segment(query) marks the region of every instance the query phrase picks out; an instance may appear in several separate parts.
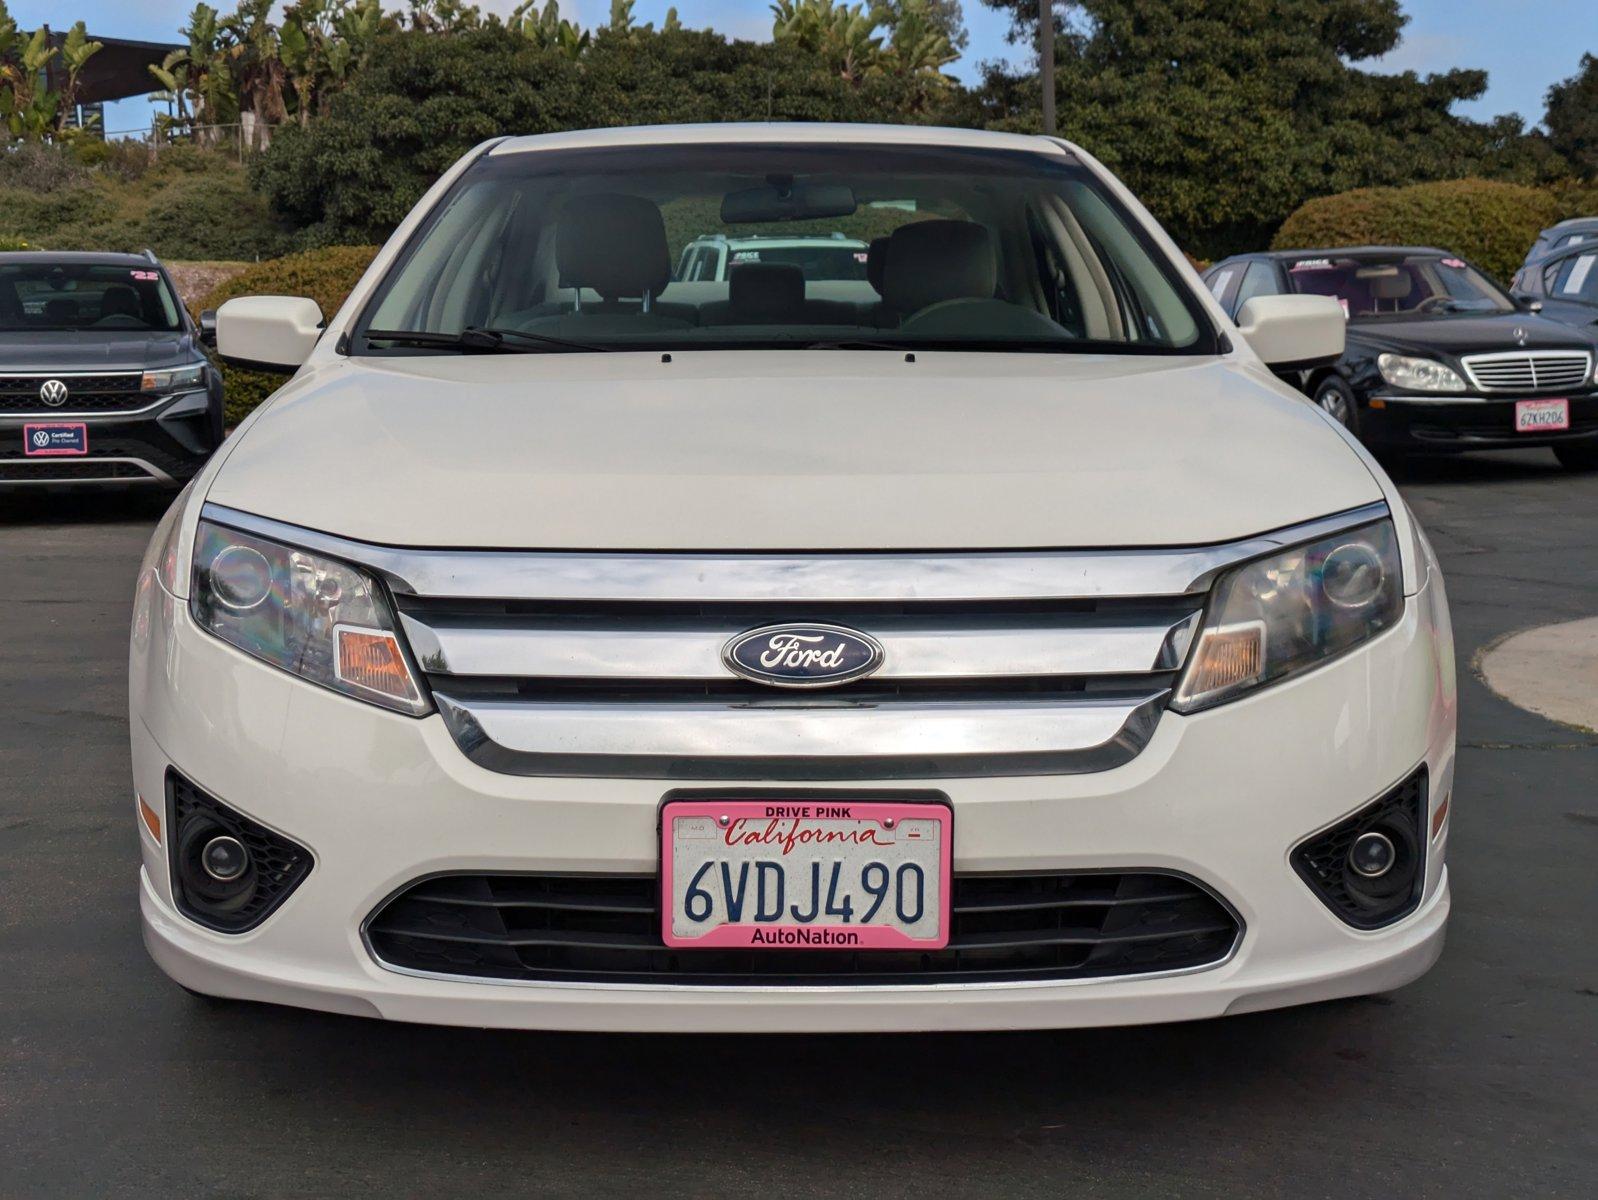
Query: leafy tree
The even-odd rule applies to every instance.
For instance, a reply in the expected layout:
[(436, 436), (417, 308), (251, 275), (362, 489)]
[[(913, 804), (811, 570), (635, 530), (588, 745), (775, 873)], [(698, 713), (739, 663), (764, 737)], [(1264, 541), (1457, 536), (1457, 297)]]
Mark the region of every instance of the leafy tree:
[(1598, 178), (1598, 56), (1588, 53), (1583, 55), (1577, 74), (1551, 87), (1547, 93), (1545, 122), (1553, 149), (1565, 157), (1584, 179)]
[[(1507, 145), (1522, 133), (1513, 123), (1478, 124), (1453, 115), (1454, 103), (1479, 97), (1487, 82), (1482, 71), (1454, 70), (1421, 78), (1412, 71), (1384, 76), (1354, 66), (1394, 48), (1406, 21), (1396, 0), (1079, 0), (1061, 6), (1055, 41), (1060, 132), (1106, 160), (1193, 252), (1214, 255), (1262, 244), (1282, 219), (1306, 198), (1356, 188), (1456, 177), (1503, 166), (1512, 174), (1535, 174), (1546, 169)], [(982, 93), (989, 123), (1002, 128), (1037, 129), (1040, 109), (1037, 75), (991, 70)], [(1036, 0), (984, 0), (1014, 14), (1014, 40), (1031, 41), (1036, 30)]]
[[(591, 35), (571, 21), (561, 17), (558, 0), (547, 0), (541, 12), (537, 7), (536, 0), (525, 0), (512, 13), (508, 23), (510, 28), (524, 37), (537, 49), (554, 52), (574, 60), (586, 52), (591, 42)], [(675, 15), (674, 8), (669, 15)]]
[(65, 36), (60, 51), (60, 60), (65, 73), (65, 83), (59, 98), (56, 122), (57, 135), (67, 135), (69, 123), (76, 108), (79, 76), (86, 63), (104, 48), (103, 43), (88, 40), (85, 22), (80, 20), (73, 25)]
[(199, 2), (180, 31), (188, 46), (168, 53), (159, 67), (150, 66), (151, 74), (162, 89), (156, 98), (172, 100), (176, 109), (176, 124), (226, 124), (237, 120), (238, 110), (235, 85), (225, 45), (220, 15), (216, 9)]
[(255, 166), (253, 178), (279, 212), (305, 230), (306, 241), (319, 244), (380, 240), (401, 220), (431, 182), (472, 145), (497, 135), (551, 132), (603, 123), (617, 125), (764, 119), (862, 121), (891, 119), (970, 120), (941, 105), (917, 112), (910, 83), (889, 72), (856, 83), (817, 68), (813, 57), (792, 45), (733, 42), (711, 31), (599, 28), (580, 57), (508, 32), (491, 18), (483, 29), (442, 37), (407, 29), (379, 36), (366, 69), (330, 101), (326, 118), (281, 131)]
[(882, 69), (883, 39), (880, 16), (862, 3), (850, 5), (830, 0), (778, 0), (770, 6), (774, 17), (773, 41), (789, 45), (815, 57), (852, 84)]

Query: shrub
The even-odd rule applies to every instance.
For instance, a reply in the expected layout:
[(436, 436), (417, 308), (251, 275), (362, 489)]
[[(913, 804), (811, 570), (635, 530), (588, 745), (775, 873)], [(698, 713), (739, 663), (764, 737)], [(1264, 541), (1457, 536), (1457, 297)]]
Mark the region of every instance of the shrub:
[[(215, 308), (230, 298), (249, 295), (281, 295), (309, 297), (317, 302), (326, 318), (334, 315), (376, 254), (377, 246), (339, 246), (291, 255), (251, 265), (228, 279), (205, 296), (194, 309)], [(224, 367), (225, 409), (227, 424), (236, 424), (282, 384), (282, 377)]]
[(24, 239), (10, 235), (0, 234), (0, 252), (9, 251), (23, 251), (31, 248)]
[(1432, 245), (1459, 253), (1504, 282), (1513, 276), (1539, 231), (1557, 220), (1560, 208), (1552, 191), (1474, 178), (1391, 188), (1359, 189), (1307, 201), (1285, 220), (1272, 244), (1275, 249), (1304, 249), (1366, 244)]
[(245, 260), (274, 257), (288, 249), (289, 235), (272, 216), (264, 200), (248, 188), (241, 173), (235, 171), (215, 174), (180, 174), (162, 187), (151, 199), (143, 223), (146, 241), (166, 258)]

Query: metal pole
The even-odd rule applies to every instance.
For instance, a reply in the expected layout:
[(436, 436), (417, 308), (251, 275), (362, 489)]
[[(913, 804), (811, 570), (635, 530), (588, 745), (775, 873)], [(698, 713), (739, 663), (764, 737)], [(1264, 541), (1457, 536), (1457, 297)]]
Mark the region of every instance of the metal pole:
[(1054, 136), (1056, 131), (1055, 63), (1054, 48), (1053, 0), (1039, 0), (1039, 15), (1040, 80), (1042, 92), (1042, 111), (1043, 131), (1046, 136)]

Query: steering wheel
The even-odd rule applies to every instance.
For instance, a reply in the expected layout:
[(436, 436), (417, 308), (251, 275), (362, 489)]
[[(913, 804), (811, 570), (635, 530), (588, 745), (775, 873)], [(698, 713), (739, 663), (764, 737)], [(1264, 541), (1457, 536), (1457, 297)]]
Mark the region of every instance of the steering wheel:
[(1417, 305), (1415, 311), (1421, 313), (1442, 310), (1453, 303), (1452, 297), (1435, 295), (1426, 298)]

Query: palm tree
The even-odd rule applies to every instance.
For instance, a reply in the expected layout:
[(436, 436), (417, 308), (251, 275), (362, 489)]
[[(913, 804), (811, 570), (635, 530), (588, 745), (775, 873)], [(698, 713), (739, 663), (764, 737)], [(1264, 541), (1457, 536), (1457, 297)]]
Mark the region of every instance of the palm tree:
[(227, 40), (227, 58), (238, 87), (240, 119), (244, 126), (244, 141), (253, 148), (263, 148), (270, 141), (270, 127), (285, 120), (287, 113), (283, 95), (286, 78), (277, 29), (270, 21), (273, 0), (240, 0), (237, 10), (222, 21), (222, 28)]
[(88, 40), (85, 22), (80, 20), (71, 27), (64, 39), (60, 51), (61, 64), (65, 70), (65, 85), (59, 98), (56, 125), (57, 134), (65, 136), (74, 113), (80, 73), (89, 60), (104, 48), (103, 43)]
[(778, 0), (770, 6), (774, 17), (773, 41), (791, 43), (819, 58), (846, 80), (854, 84), (883, 68), (883, 36), (877, 32), (882, 24), (881, 13), (862, 4), (849, 5), (829, 0)]

